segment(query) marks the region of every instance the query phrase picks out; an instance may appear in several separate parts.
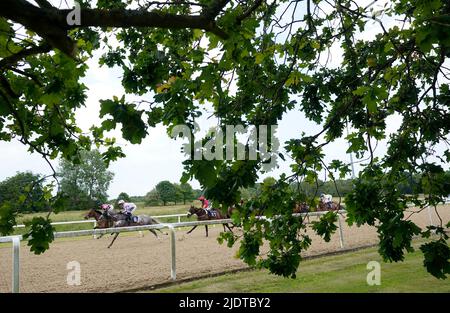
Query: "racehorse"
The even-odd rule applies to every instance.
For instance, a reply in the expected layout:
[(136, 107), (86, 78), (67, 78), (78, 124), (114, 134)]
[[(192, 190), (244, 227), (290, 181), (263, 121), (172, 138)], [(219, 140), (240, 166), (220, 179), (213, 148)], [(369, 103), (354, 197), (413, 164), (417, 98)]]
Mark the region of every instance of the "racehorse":
[[(310, 206), (303, 202), (301, 203), (296, 202), (294, 207), (292, 211), (292, 213), (306, 213), (310, 212)], [(228, 207), (228, 218), (232, 218), (231, 217), (234, 211), (238, 209), (235, 205), (233, 206)], [(261, 210), (258, 210), (256, 214), (256, 216), (262, 216)], [(309, 216), (307, 216), (308, 221), (309, 223)]]
[[(94, 228), (124, 227), (149, 225), (160, 224), (160, 222), (150, 216), (144, 215), (135, 216), (136, 221), (128, 221), (126, 215), (120, 212), (118, 213), (112, 210), (108, 211), (108, 213), (103, 213), (98, 210), (91, 209), (85, 217), (86, 219), (90, 217), (94, 217), (97, 222), (97, 226)], [(120, 233), (111, 233), (115, 235), (108, 248), (110, 248)], [(157, 232), (153, 229), (148, 230), (158, 238)], [(165, 235), (168, 234), (163, 232), (159, 229), (155, 229)]]
[[(190, 209), (189, 209), (187, 217), (189, 218), (193, 215), (197, 215), (197, 220), (200, 221), (211, 220), (215, 220), (226, 219), (227, 217), (222, 214), (219, 210), (215, 209), (214, 208), (210, 210), (210, 214), (208, 214), (207, 210), (202, 208), (197, 208), (192, 205), (191, 205)], [(232, 233), (232, 229), (229, 227), (228, 223), (224, 223), (223, 226), (225, 232), (227, 227)], [(207, 238), (208, 236), (208, 225), (205, 225), (206, 235)], [(199, 225), (195, 225), (191, 230), (186, 233), (189, 234)]]
[[(112, 219), (109, 219), (103, 218), (103, 213), (99, 210), (93, 208), (88, 211), (84, 218), (86, 219), (93, 218), (97, 221), (95, 228), (94, 226), (94, 229), (98, 229), (109, 228), (113, 227), (113, 223)], [(100, 236), (96, 238), (99, 239), (105, 234), (100, 234)]]
[(308, 213), (310, 210), (309, 206), (305, 203), (303, 202), (301, 203), (295, 203), (295, 206), (293, 210), (293, 213)]
[[(310, 208), (309, 205), (304, 202), (298, 203), (297, 201), (293, 209), (293, 213), (295, 214), (300, 213), (306, 213), (310, 212)], [(310, 223), (310, 218), (308, 214), (306, 215), (307, 223)]]
[(337, 211), (343, 209), (343, 207), (339, 204), (334, 202), (324, 203), (320, 201), (318, 207), (317, 206), (317, 211)]

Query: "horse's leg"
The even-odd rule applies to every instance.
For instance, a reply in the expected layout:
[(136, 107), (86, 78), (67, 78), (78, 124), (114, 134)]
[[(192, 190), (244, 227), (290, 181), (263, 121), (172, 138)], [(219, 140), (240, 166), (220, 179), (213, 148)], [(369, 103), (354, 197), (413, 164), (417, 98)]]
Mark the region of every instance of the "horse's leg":
[(156, 232), (154, 231), (156, 230), (150, 229), (148, 230), (154, 234), (157, 239), (158, 237), (158, 236)]
[(191, 230), (186, 233), (189, 234), (196, 228), (197, 228), (197, 225), (195, 226), (191, 229)]
[(228, 224), (224, 224), (224, 232), (225, 230), (225, 225), (229, 230), (229, 231), (233, 233), (233, 232), (229, 225)]
[(205, 225), (206, 233), (206, 237), (208, 237), (208, 225)]
[[(95, 239), (99, 239), (103, 237), (104, 234), (100, 234), (100, 235), (97, 236), (99, 237), (95, 237), (95, 234), (94, 237)], [(94, 229), (99, 229), (98, 226), (96, 226), (92, 229), (96, 230)]]
[(111, 247), (116, 239), (120, 233), (116, 233), (112, 241), (108, 247), (109, 249)]
[(157, 229), (157, 232), (158, 230), (161, 234), (165, 235), (168, 235), (168, 233), (164, 233), (161, 229)]

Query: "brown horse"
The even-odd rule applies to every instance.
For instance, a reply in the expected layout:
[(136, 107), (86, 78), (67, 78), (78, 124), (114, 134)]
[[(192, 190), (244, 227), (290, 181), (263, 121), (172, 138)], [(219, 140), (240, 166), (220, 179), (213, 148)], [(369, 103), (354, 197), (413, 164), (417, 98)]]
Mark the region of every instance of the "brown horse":
[[(101, 211), (93, 208), (88, 211), (88, 212), (84, 217), (85, 219), (94, 218), (97, 222), (95, 227), (93, 228), (95, 229), (99, 229), (110, 228), (114, 226), (112, 219), (105, 218), (105, 217)], [(99, 234), (101, 235), (96, 238), (99, 239), (105, 234)]]
[(333, 202), (327, 203), (319, 202), (319, 204), (317, 208), (317, 211), (337, 211), (343, 209), (343, 208), (340, 204)]
[[(225, 219), (228, 217), (223, 215), (220, 211), (221, 210), (213, 209), (215, 208), (211, 209), (209, 215), (207, 210), (202, 208), (197, 208), (192, 205), (191, 206), (187, 216), (188, 218), (192, 216), (193, 215), (197, 215), (197, 220), (199, 221), (212, 220), (216, 220)], [(229, 227), (228, 223), (223, 223), (223, 227), (225, 232), (227, 227), (232, 233), (232, 231), (230, 227)], [(208, 236), (208, 225), (205, 225), (206, 235), (207, 238)], [(199, 225), (195, 225), (191, 230), (186, 233), (189, 234)]]
[(294, 209), (293, 208), (293, 213), (308, 213), (310, 210), (310, 206), (303, 202), (299, 203), (296, 203)]
[[(159, 224), (159, 221), (149, 216), (145, 215), (139, 215), (137, 222), (126, 221), (126, 216), (122, 213), (117, 213), (109, 210), (109, 214), (103, 213), (98, 210), (92, 209), (86, 214), (85, 219), (91, 218), (95, 218), (97, 222), (97, 226), (93, 229), (109, 228), (116, 227), (139, 226), (148, 225)], [(156, 231), (158, 231), (166, 236), (168, 234), (163, 232), (159, 229), (147, 229), (152, 233), (158, 238)], [(114, 241), (115, 241), (120, 233), (110, 233), (115, 235), (112, 241), (108, 247), (109, 248), (113, 245)], [(103, 235), (102, 233), (97, 239), (101, 238)]]
[[(306, 213), (310, 212), (310, 206), (304, 202), (296, 202), (295, 205), (294, 209), (293, 207), (293, 212), (294, 214), (301, 213)], [(310, 219), (309, 215), (306, 215), (307, 223), (310, 223)]]

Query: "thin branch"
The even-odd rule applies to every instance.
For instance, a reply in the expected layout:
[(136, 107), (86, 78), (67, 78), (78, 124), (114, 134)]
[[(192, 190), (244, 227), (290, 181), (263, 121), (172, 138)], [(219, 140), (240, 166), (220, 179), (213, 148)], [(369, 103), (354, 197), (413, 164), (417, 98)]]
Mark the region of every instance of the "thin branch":
[(215, 19), (215, 18), (220, 12), (230, 1), (231, 0), (217, 0), (213, 2), (212, 3), (209, 7), (205, 9), (203, 14), (202, 15), (208, 19), (211, 20)]
[(51, 46), (47, 44), (41, 44), (43, 45), (32, 47), (33, 48), (24, 49), (17, 53), (4, 58), (0, 60), (0, 69), (3, 69), (14, 65), (21, 60), (29, 56), (38, 54), (42, 53), (46, 53), (50, 51), (51, 50)]
[(114, 9), (109, 10), (99, 9), (82, 8), (80, 12), (81, 18), (81, 25), (68, 25), (67, 18), (72, 11), (71, 9), (60, 10), (55, 8), (48, 8), (38, 7), (24, 0), (2, 0), (0, 3), (0, 16), (20, 24), (33, 31), (45, 39), (53, 48), (57, 48), (69, 56), (74, 57), (76, 49), (75, 42), (67, 36), (67, 32), (72, 29), (91, 27), (117, 27), (121, 28), (138, 27), (152, 27), (178, 29), (202, 29), (218, 36), (223, 39), (228, 39), (228, 34), (217, 26), (214, 21), (217, 15), (230, 0), (216, 0), (202, 15), (181, 15), (168, 13), (157, 11), (147, 12), (143, 10), (136, 10)]
[(42, 8), (44, 8), (49, 9), (54, 7), (46, 0), (35, 0), (35, 2)]
[(237, 22), (239, 26), (243, 20), (247, 18), (262, 4), (263, 0), (256, 0), (254, 4), (249, 8), (241, 15), (238, 17), (237, 18)]

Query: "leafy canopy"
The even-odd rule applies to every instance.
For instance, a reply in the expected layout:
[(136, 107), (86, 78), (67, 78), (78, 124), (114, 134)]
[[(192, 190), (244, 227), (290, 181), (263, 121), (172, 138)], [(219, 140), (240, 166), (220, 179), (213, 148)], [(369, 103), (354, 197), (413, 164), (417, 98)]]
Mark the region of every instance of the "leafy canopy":
[(177, 193), (177, 189), (175, 185), (168, 181), (161, 181), (156, 185), (155, 189), (159, 196), (159, 198), (163, 203), (165, 206), (167, 202), (176, 200)]
[[(107, 200), (107, 192), (110, 184), (114, 176), (112, 172), (107, 169), (107, 166), (98, 150), (93, 150), (89, 151), (82, 151), (80, 154), (81, 164), (74, 164), (66, 160), (62, 160), (58, 169), (58, 174), (60, 185), (60, 191), (64, 195), (66, 202), (65, 210), (85, 210), (94, 207), (98, 201), (105, 203)], [(126, 194), (121, 196), (127, 196)]]

